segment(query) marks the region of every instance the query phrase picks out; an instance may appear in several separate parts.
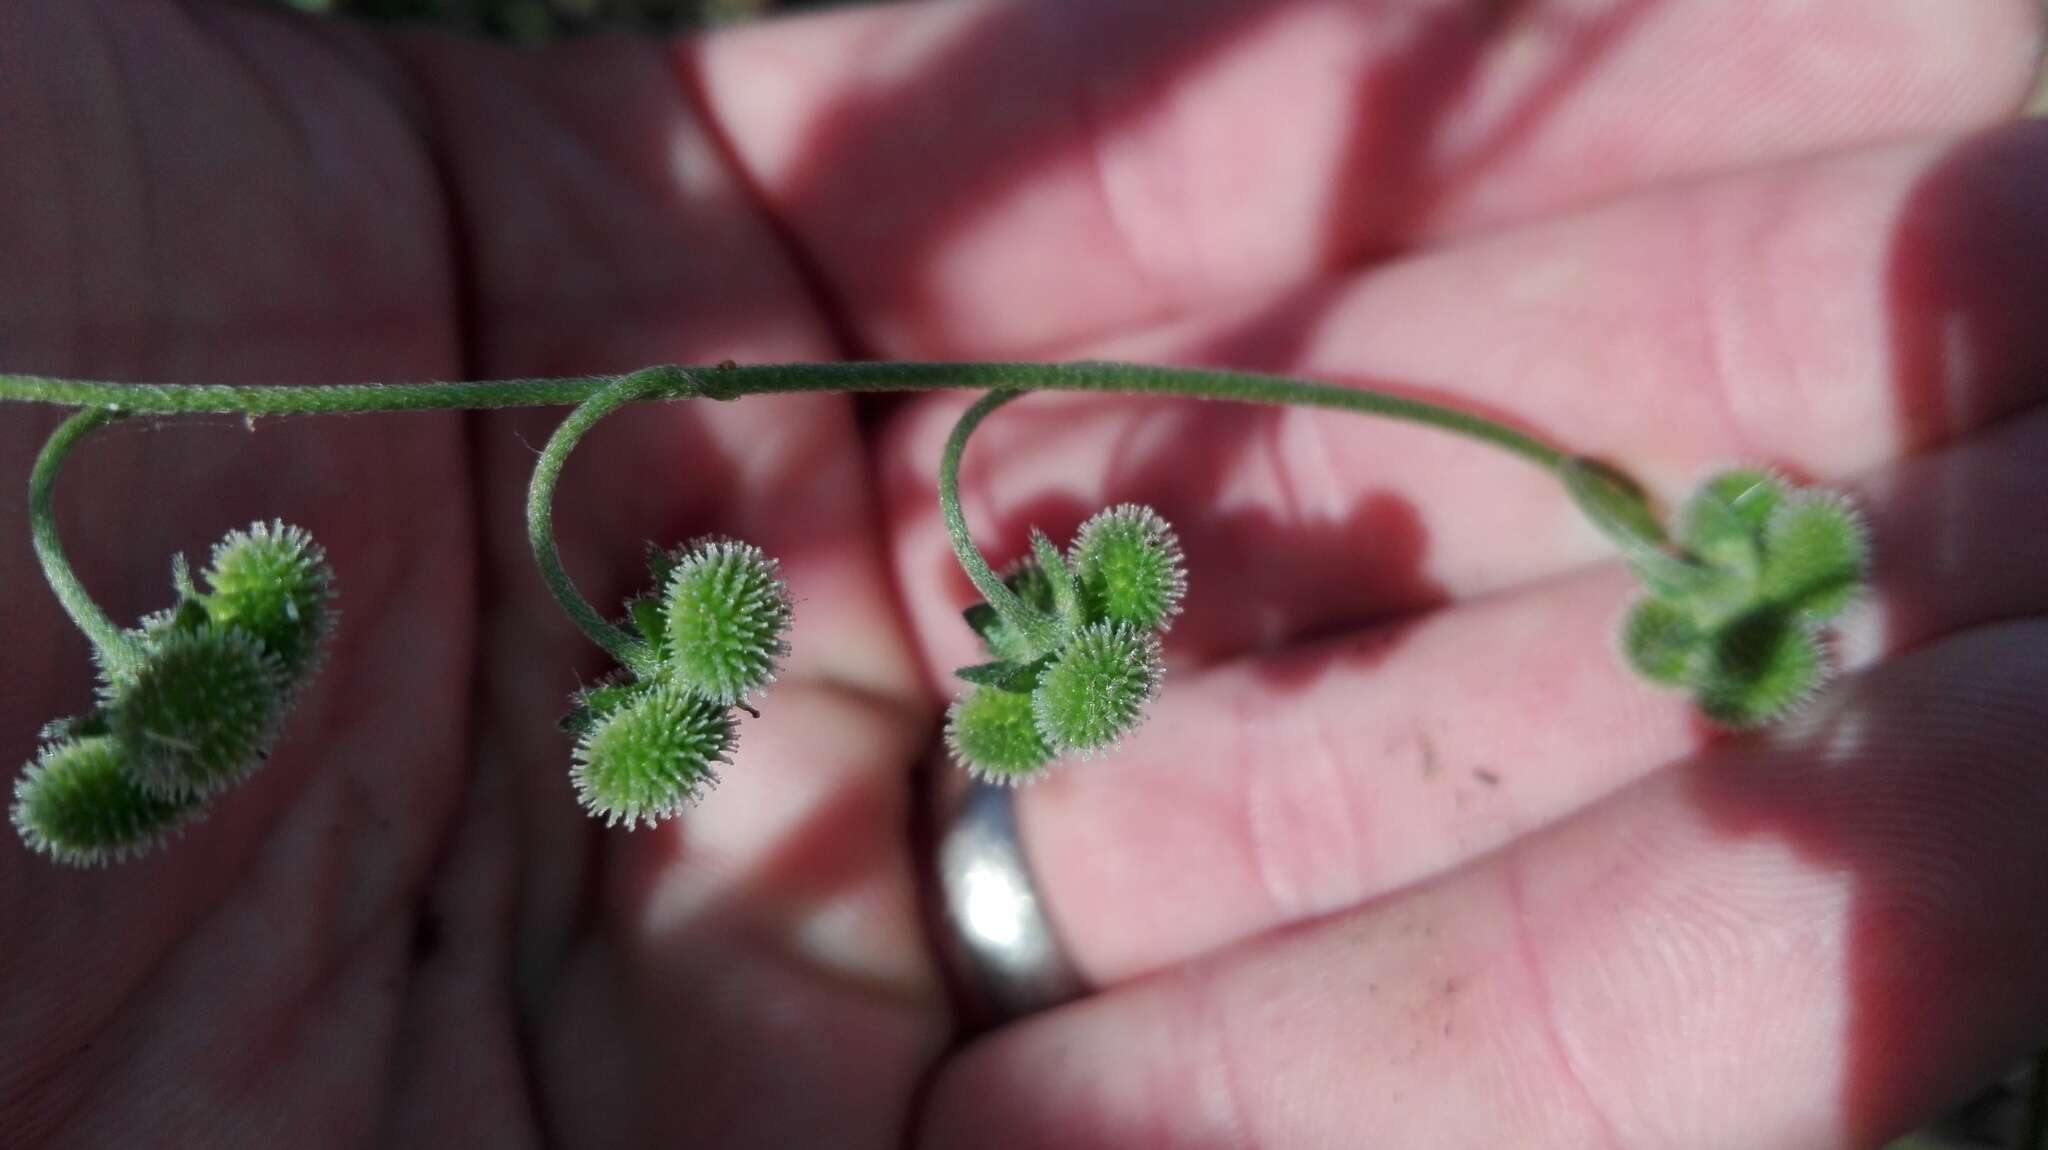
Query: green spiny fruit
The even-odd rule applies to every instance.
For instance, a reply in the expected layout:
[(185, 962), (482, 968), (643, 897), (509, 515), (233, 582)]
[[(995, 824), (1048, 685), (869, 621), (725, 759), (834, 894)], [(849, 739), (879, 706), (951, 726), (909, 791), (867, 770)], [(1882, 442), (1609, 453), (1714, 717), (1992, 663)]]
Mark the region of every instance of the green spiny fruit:
[(172, 801), (208, 797), (247, 777), (265, 758), (283, 710), (282, 675), (275, 656), (244, 631), (207, 624), (193, 630), (166, 630), (149, 639), (142, 660), (106, 685), (102, 706), (112, 735), (122, 744), (137, 784), (151, 793)]
[(1688, 612), (1664, 600), (1649, 598), (1638, 602), (1631, 610), (1624, 625), (1622, 639), (1623, 651), (1631, 667), (1646, 679), (1662, 685), (1692, 686), (1710, 639)]
[(1840, 616), (1860, 597), (1867, 581), (1869, 558), (1867, 531), (1853, 506), (1841, 496), (1825, 491), (1799, 491), (1787, 497), (1775, 511), (1763, 534), (1764, 556), (1761, 596), (1812, 622), (1824, 622)]
[(1767, 610), (1743, 619), (1713, 636), (1706, 660), (1697, 675), (1696, 699), (1702, 711), (1714, 721), (1733, 728), (1759, 727), (1780, 719), (1806, 703), (1826, 681), (1830, 668), (1820, 638), (1814, 628)]
[(141, 788), (132, 780), (128, 756), (121, 743), (108, 735), (46, 744), (15, 784), (11, 820), (28, 847), (66, 865), (92, 866), (121, 861), (147, 853), (200, 811), (198, 802), (164, 799)]
[(949, 707), (944, 740), (957, 763), (978, 779), (1000, 785), (1014, 785), (1039, 776), (1052, 764), (1053, 754), (1036, 727), (1031, 695), (990, 687), (973, 687)]
[(1180, 544), (1167, 522), (1151, 508), (1135, 504), (1124, 504), (1098, 513), (1081, 526), (1071, 550), (1072, 565), (1079, 580), (1085, 615), (1092, 621), (1109, 621), (1147, 630), (1166, 631), (1180, 610), (1187, 583)]
[(783, 636), (790, 623), (792, 604), (777, 563), (756, 547), (732, 540), (706, 539), (695, 543), (675, 564), (663, 595), (667, 632), (664, 671), (673, 682), (715, 703), (738, 704), (772, 682), (788, 649)]
[(609, 825), (651, 826), (680, 812), (717, 779), (715, 764), (729, 762), (737, 737), (729, 709), (666, 683), (659, 683), (595, 720), (576, 745), (571, 780), (582, 806)]
[(1160, 645), (1155, 632), (1107, 620), (1084, 627), (1045, 669), (1031, 697), (1037, 728), (1054, 751), (1090, 752), (1112, 748), (1142, 720), (1146, 706), (1156, 697), (1163, 677)]
[(335, 578), (322, 549), (305, 530), (279, 522), (257, 522), (246, 531), (232, 532), (215, 546), (203, 577), (208, 590), (200, 599), (210, 620), (218, 627), (239, 629), (259, 641), (277, 660), (289, 684), (298, 685), (316, 668), (334, 624)]

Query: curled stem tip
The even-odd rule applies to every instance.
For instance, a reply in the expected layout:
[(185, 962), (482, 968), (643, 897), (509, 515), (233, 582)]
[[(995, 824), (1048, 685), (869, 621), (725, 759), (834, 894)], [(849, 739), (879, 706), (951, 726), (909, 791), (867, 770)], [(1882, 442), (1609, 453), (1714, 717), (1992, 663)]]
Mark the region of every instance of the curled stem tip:
[(32, 468), (29, 495), (29, 517), (33, 549), (47, 581), (69, 617), (95, 648), (103, 667), (111, 671), (130, 667), (139, 657), (138, 648), (92, 599), (66, 558), (58, 534), (52, 506), (55, 481), (72, 449), (96, 431), (122, 418), (119, 413), (96, 409), (80, 410), (57, 427), (43, 447)]
[(552, 509), (554, 492), (565, 462), (585, 434), (606, 416), (625, 405), (677, 387), (676, 368), (652, 368), (614, 380), (582, 401), (558, 426), (537, 461), (529, 487), (526, 514), (529, 543), (542, 579), (562, 609), (584, 634), (624, 666), (639, 674), (651, 674), (655, 669), (654, 658), (647, 645), (605, 619), (580, 593), (562, 563), (553, 528)]
[(963, 414), (950, 434), (942, 454), (939, 475), (939, 499), (949, 538), (957, 558), (972, 583), (1006, 626), (1041, 653), (1057, 645), (1060, 635), (1059, 620), (1026, 604), (991, 567), (975, 545), (962, 511), (959, 494), (959, 470), (968, 438), (987, 416), (1024, 393), (1015, 389), (999, 389), (986, 393)]

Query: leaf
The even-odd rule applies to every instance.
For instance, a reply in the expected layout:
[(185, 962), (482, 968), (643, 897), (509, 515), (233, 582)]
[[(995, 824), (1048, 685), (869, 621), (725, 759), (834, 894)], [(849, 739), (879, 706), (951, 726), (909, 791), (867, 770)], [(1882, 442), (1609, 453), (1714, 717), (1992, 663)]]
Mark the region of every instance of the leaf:
[(1771, 517), (1786, 495), (1783, 482), (1768, 473), (1754, 468), (1723, 472), (1706, 481), (1689, 501), (1681, 517), (1682, 542), (1690, 552), (1707, 563), (1748, 581), (1756, 579), (1761, 570), (1764, 533)]
[(962, 667), (955, 669), (956, 676), (970, 683), (1004, 690), (1029, 692), (1051, 661), (1050, 656), (1028, 663), (1018, 663), (999, 661)]
[(61, 718), (48, 722), (38, 731), (37, 741), (42, 744), (69, 742), (107, 734), (108, 728), (105, 713), (101, 710), (95, 709), (84, 715)]
[(1866, 584), (1869, 555), (1867, 532), (1855, 509), (1844, 498), (1829, 492), (1803, 491), (1790, 496), (1774, 514), (1766, 532), (1763, 589), (1764, 596), (1811, 621), (1822, 622), (1839, 616), (1860, 597)]
[(985, 602), (976, 602), (965, 609), (962, 614), (964, 620), (977, 636), (987, 642), (990, 630), (998, 626), (1001, 620), (993, 608)]
[(172, 556), (172, 581), (174, 592), (180, 600), (198, 599), (198, 591), (191, 575), (189, 562), (183, 552)]
[(671, 576), (676, 565), (675, 557), (668, 551), (653, 541), (648, 541), (645, 546), (645, 562), (650, 575), (652, 585), (658, 588), (665, 586)]
[(1028, 606), (1041, 613), (1051, 613), (1055, 607), (1055, 590), (1053, 581), (1034, 555), (1015, 562), (1004, 576), (1004, 583)]
[(665, 659), (668, 639), (666, 615), (660, 600), (646, 595), (629, 601), (627, 605), (628, 616), (634, 628), (646, 643), (653, 658), (658, 662)]
[(167, 626), (168, 630), (185, 633), (195, 632), (208, 624), (212, 619), (205, 603), (193, 598), (182, 598), (170, 613)]
[(1634, 572), (1653, 596), (1675, 599), (1693, 594), (1716, 579), (1715, 573), (1676, 549), (1657, 518), (1640, 486), (1623, 472), (1603, 462), (1585, 457), (1570, 457), (1559, 466), (1559, 475), (1577, 506), (1602, 533), (1615, 543)]
[(650, 689), (650, 684), (642, 682), (622, 682), (590, 688), (578, 692), (572, 699), (572, 709), (559, 723), (560, 729), (573, 734), (582, 734), (616, 710)]
[(1574, 455), (1559, 465), (1559, 475), (1573, 501), (1595, 526), (1630, 554), (1643, 549), (1660, 551), (1669, 541), (1641, 486), (1625, 473), (1605, 462)]
[(1049, 587), (1051, 612), (1060, 622), (1063, 630), (1070, 633), (1079, 627), (1082, 620), (1078, 587), (1062, 556), (1059, 548), (1040, 530), (1033, 528), (1030, 534), (1030, 541), (1036, 566), (1043, 575)]
[(1708, 645), (1707, 636), (1683, 609), (1667, 601), (1652, 598), (1639, 601), (1630, 612), (1624, 624), (1622, 637), (1623, 651), (1630, 665), (1638, 674), (1655, 683), (1674, 686), (1688, 684), (1694, 679), (1698, 664)]
[(1030, 611), (1042, 617), (1044, 634), (1032, 634), (1006, 621), (991, 604), (978, 603), (963, 611), (963, 618), (982, 640), (984, 648), (995, 660), (1021, 664), (1035, 662), (1064, 639), (1065, 630), (1052, 614), (1054, 595), (1053, 583), (1033, 558), (1027, 557), (1012, 566), (1004, 576), (1004, 583)]

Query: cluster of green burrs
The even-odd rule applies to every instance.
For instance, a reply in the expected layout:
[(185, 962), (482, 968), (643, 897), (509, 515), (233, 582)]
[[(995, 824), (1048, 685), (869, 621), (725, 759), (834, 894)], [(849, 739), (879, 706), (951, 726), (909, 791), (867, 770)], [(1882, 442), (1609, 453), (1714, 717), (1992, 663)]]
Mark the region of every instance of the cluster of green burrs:
[(1186, 579), (1179, 544), (1167, 523), (1151, 508), (1128, 504), (1102, 511), (1083, 524), (1065, 556), (1043, 533), (1032, 532), (1032, 554), (1010, 570), (1003, 582), (1013, 597), (999, 606), (979, 603), (965, 614), (993, 661), (956, 671), (973, 686), (950, 707), (946, 730), (947, 745), (964, 768), (984, 781), (1010, 785), (1040, 776), (1066, 753), (1089, 754), (1112, 748), (1141, 722), (1164, 677), (1159, 640), (1180, 610)]
[(716, 764), (729, 763), (737, 739), (735, 711), (772, 682), (788, 649), (784, 637), (791, 619), (791, 599), (776, 562), (753, 545), (711, 537), (672, 553), (650, 548), (649, 565), (656, 592), (627, 602), (627, 620), (646, 647), (640, 669), (622, 668), (609, 681), (578, 693), (563, 727), (579, 736), (570, 777), (582, 805), (609, 825), (650, 826), (681, 811), (717, 780)]
[(334, 578), (320, 547), (302, 530), (279, 523), (260, 523), (222, 539), (196, 587), (181, 560), (174, 563), (175, 606), (150, 616), (99, 653), (99, 702), (89, 713), (46, 726), (41, 749), (16, 784), (12, 818), (27, 845), (59, 861), (83, 866), (121, 860), (147, 851), (203, 811), (208, 801), (251, 775), (265, 761), (290, 705), (317, 668), (334, 623)]
[[(1675, 538), (1670, 538), (1647, 516), (1623, 510), (1624, 518), (1602, 523), (1625, 541), (1625, 554), (1648, 592), (1624, 620), (1621, 643), (1630, 666), (1652, 682), (1689, 691), (1705, 716), (1728, 727), (1754, 728), (1783, 718), (1816, 694), (1833, 670), (1828, 628), (1862, 596), (1868, 578), (1869, 546), (1863, 521), (1845, 498), (1831, 491), (1793, 488), (1774, 474), (1756, 470), (1736, 470), (1718, 474), (1703, 484), (1679, 513)], [(1575, 494), (1597, 489), (1598, 482), (1576, 484)], [(1609, 509), (1627, 509), (1627, 501), (1607, 500)]]

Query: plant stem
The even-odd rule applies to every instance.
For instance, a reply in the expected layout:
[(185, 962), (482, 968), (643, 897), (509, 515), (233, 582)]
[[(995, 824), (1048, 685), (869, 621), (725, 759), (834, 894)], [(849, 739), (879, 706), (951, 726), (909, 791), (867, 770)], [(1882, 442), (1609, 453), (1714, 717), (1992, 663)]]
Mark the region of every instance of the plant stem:
[[(547, 588), (585, 635), (638, 675), (654, 671), (646, 644), (611, 623), (580, 595), (562, 564), (552, 527), (552, 498), (562, 466), (579, 439), (604, 416), (629, 402), (686, 398), (735, 399), (751, 395), (820, 392), (915, 392), (970, 389), (989, 391), (963, 417), (947, 444), (939, 491), (952, 544), (963, 567), (1001, 619), (1031, 646), (1048, 650), (1059, 640), (1059, 621), (1027, 606), (1003, 584), (974, 546), (958, 502), (958, 467), (968, 436), (986, 415), (1026, 391), (1111, 393), (1326, 408), (1420, 424), (1478, 441), (1519, 456), (1560, 477), (1597, 524), (1613, 518), (1571, 486), (1567, 454), (1503, 423), (1438, 404), (1374, 391), (1261, 374), (1096, 362), (1068, 363), (864, 363), (722, 366), (696, 373), (674, 366), (654, 366), (630, 375), (453, 383), (256, 386), (103, 383), (0, 373), (0, 402), (56, 404), (87, 409), (59, 429), (36, 472), (44, 500), (58, 461), (76, 440), (103, 423), (128, 415), (239, 414), (247, 417), (506, 408), (575, 405), (537, 461), (526, 506), (529, 542)], [(44, 506), (36, 541), (51, 583), (75, 621), (112, 665), (131, 657), (126, 639), (87, 598), (58, 551)]]
[(1025, 394), (1019, 390), (1001, 389), (987, 392), (960, 417), (944, 446), (939, 469), (938, 496), (949, 537), (959, 563), (1003, 623), (1023, 637), (1041, 654), (1054, 648), (1060, 639), (1060, 622), (1026, 605), (997, 575), (974, 544), (960, 504), (958, 473), (966, 444), (973, 431), (990, 413)]
[(55, 481), (69, 453), (95, 431), (122, 418), (119, 414), (101, 410), (84, 410), (70, 417), (57, 427), (35, 459), (30, 478), (29, 513), (32, 546), (46, 579), (67, 614), (93, 645), (104, 668), (112, 673), (131, 665), (140, 657), (136, 646), (91, 598), (64, 555), (54, 519), (52, 500)]
[[(622, 665), (643, 678), (656, 670), (647, 645), (605, 619), (580, 593), (563, 565), (553, 531), (552, 510), (554, 491), (564, 464), (581, 438), (606, 415), (625, 405), (675, 385), (671, 368), (655, 368), (611, 380), (582, 401), (558, 426), (537, 461), (530, 481), (526, 511), (527, 528), (532, 555), (551, 594), (581, 631)], [(691, 386), (684, 373), (683, 385)]]
[[(754, 365), (706, 370), (699, 376), (675, 367), (652, 368), (635, 374), (651, 378), (644, 400), (703, 396), (724, 400), (752, 395), (827, 391), (896, 392), (988, 389), (1043, 390), (1168, 396), (1344, 410), (1430, 426), (1504, 449), (1554, 471), (1565, 457), (1558, 449), (1501, 423), (1446, 406), (1384, 393), (1255, 373), (1093, 362), (1057, 363), (861, 363)], [(268, 416), (551, 406), (580, 404), (616, 380), (611, 376), (467, 383), (253, 386), (96, 383), (0, 373), (0, 402), (32, 402), (145, 414), (217, 413)]]

